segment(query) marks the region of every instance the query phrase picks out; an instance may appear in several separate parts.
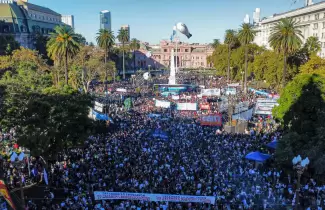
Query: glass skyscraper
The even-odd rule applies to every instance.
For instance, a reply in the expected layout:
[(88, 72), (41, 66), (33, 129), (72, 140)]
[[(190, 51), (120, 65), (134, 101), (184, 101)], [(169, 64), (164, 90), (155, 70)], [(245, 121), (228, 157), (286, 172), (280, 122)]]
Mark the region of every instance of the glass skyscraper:
[(100, 13), (100, 29), (104, 29), (111, 30), (111, 15), (110, 11), (106, 10), (102, 11)]

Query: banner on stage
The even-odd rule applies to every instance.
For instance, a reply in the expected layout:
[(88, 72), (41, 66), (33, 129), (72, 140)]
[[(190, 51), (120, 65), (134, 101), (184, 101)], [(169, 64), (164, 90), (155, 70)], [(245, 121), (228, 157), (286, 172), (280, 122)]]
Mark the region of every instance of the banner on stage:
[(201, 125), (212, 126), (221, 126), (222, 124), (222, 115), (220, 114), (211, 114), (209, 115), (205, 115), (201, 116)]
[(160, 202), (164, 201), (165, 202), (183, 202), (202, 203), (215, 204), (215, 197), (213, 196), (196, 196), (182, 195), (164, 194), (160, 194), (138, 193), (132, 193), (116, 192), (96, 191), (95, 190), (94, 195), (95, 200), (138, 200), (151, 202), (150, 201)]

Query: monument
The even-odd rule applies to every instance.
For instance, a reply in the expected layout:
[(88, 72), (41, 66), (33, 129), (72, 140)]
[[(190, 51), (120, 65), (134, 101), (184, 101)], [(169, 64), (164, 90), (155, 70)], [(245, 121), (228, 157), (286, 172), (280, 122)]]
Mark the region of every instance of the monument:
[(170, 69), (169, 84), (170, 85), (175, 85), (176, 83), (176, 70), (175, 65), (174, 50), (171, 50), (171, 54)]
[[(174, 50), (171, 50), (171, 55), (170, 68), (169, 85), (175, 85), (176, 83), (176, 71), (178, 66), (175, 66), (175, 63)], [(173, 41), (173, 39), (177, 32), (178, 31), (184, 35), (189, 39), (192, 35), (189, 31), (187, 27), (184, 23), (178, 22), (173, 28), (173, 33), (171, 37), (171, 41)], [(177, 53), (178, 49), (177, 48), (177, 44), (178, 40), (175, 41), (176, 45), (176, 51), (175, 49), (176, 55), (176, 61), (177, 59)]]

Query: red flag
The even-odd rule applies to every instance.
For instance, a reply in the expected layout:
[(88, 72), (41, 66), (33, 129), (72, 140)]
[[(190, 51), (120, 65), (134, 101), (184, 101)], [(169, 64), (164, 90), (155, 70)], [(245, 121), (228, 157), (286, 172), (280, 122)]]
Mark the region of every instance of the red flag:
[(13, 149), (18, 149), (19, 147), (19, 146), (16, 142), (13, 147), (15, 148)]
[(0, 180), (0, 195), (2, 195), (11, 207), (15, 210), (16, 210), (16, 209), (9, 193), (5, 184), (3, 180)]

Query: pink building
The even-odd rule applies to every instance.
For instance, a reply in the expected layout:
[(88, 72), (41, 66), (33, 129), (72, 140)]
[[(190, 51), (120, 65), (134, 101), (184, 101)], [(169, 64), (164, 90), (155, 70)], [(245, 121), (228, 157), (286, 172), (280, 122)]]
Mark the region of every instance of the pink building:
[(186, 69), (190, 68), (194, 69), (203, 68), (208, 68), (212, 65), (207, 63), (207, 56), (212, 55), (213, 51), (212, 46), (205, 44), (206, 45), (196, 44), (191, 44), (179, 42), (177, 45), (177, 58), (176, 55), (176, 44), (166, 40), (162, 40), (159, 45), (150, 45), (146, 43), (142, 43), (140, 49), (136, 53), (136, 68), (148, 68), (150, 64), (152, 70), (153, 69), (169, 68), (170, 64), (171, 56), (171, 50), (174, 50), (175, 54), (175, 64), (177, 60), (178, 68), (182, 69)]

